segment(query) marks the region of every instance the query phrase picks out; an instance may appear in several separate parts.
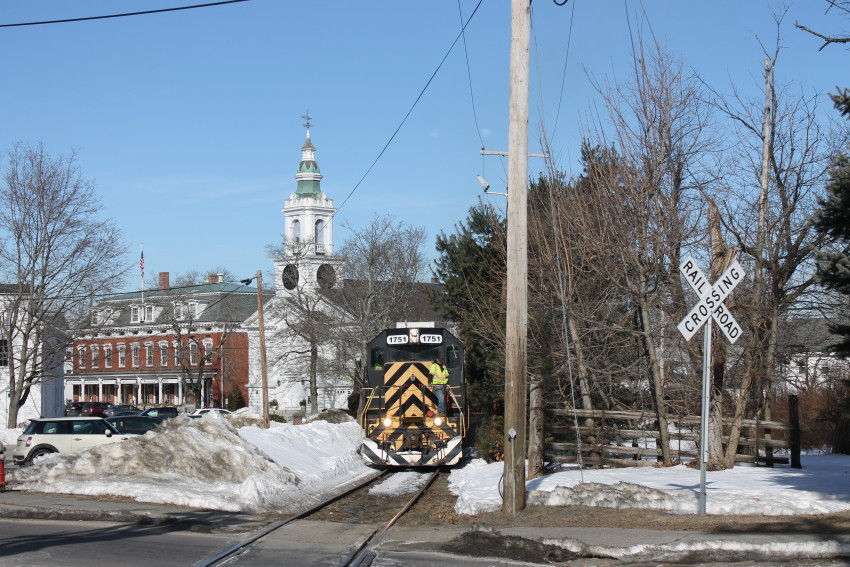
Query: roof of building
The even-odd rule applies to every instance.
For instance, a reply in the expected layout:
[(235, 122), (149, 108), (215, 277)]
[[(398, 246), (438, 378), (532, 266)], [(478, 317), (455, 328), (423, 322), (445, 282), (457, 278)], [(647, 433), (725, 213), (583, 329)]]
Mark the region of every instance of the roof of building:
[[(193, 323), (234, 322), (241, 322), (257, 310), (257, 288), (233, 283), (215, 283), (163, 289), (156, 289), (112, 295), (100, 301), (93, 311), (103, 314), (103, 319), (95, 323), (88, 323), (92, 327), (119, 327), (135, 325), (157, 325), (190, 320), (186, 312), (188, 302), (196, 302), (201, 309), (196, 316), (191, 318)], [(143, 307), (149, 305), (156, 307), (153, 320), (131, 321), (131, 306)], [(184, 313), (178, 318), (175, 311), (178, 304)]]

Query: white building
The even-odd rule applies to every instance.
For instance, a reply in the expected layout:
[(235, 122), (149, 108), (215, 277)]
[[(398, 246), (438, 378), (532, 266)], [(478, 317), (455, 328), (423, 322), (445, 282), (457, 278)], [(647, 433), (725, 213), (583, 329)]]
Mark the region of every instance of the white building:
[[(297, 188), (286, 201), (283, 210), (285, 243), (282, 257), (272, 259), (275, 267), (274, 297), (265, 303), (264, 320), (269, 401), (284, 413), (311, 408), (310, 378), (314, 372), (317, 377), (317, 408), (347, 407), (347, 399), (352, 390), (352, 358), (327, 341), (329, 321), (338, 321), (345, 318), (323, 293), (338, 286), (338, 274), (342, 259), (334, 256), (333, 201), (321, 191), (320, 184), (322, 178), (308, 128), (296, 176)], [(262, 379), (260, 364), (258, 316), (256, 314), (245, 321), (249, 339), (249, 406), (262, 408)]]
[[(66, 335), (61, 329), (42, 329), (43, 340), (34, 358), (37, 362), (30, 365), (34, 377), (30, 390), (18, 412), (16, 423), (23, 423), (30, 418), (59, 416), (64, 414), (63, 383), (63, 372)], [(16, 285), (0, 284), (0, 313), (2, 313), (3, 328), (0, 334), (0, 410), (0, 427), (6, 427), (10, 408), (10, 386), (13, 380), (12, 371), (18, 372), (23, 342), (20, 333), (10, 328), (11, 312), (18, 297)]]

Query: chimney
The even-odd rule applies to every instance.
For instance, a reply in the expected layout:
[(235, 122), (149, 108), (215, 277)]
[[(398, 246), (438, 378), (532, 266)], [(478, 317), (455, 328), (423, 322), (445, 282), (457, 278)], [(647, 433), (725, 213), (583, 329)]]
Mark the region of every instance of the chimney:
[(170, 288), (170, 272), (159, 272), (159, 290), (165, 290)]
[(218, 273), (217, 275), (218, 283), (224, 283), (224, 274), (222, 273)]

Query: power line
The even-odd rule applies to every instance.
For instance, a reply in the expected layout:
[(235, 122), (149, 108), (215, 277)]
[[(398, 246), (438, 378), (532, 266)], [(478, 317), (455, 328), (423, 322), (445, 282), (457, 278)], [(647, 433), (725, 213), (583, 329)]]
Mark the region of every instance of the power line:
[(375, 159), (364, 174), (334, 213), (331, 218), (332, 220), (339, 212), (353, 195), (386, 151), (408, 118), (443, 65), (457, 43), (463, 35), (465, 30), (481, 5), (484, 0), (479, 1), (457, 36), (454, 40), (436, 69), (432, 74), (404, 117), (398, 126)]
[[(469, 87), (472, 109), (473, 117), (477, 134), (481, 143), (482, 148), (485, 146), (481, 135), (480, 127), (478, 122), (475, 104), (469, 60), (468, 52), (465, 34), (462, 30), (463, 43)], [(458, 0), (458, 8), (460, 21), (463, 22), (460, 0)]]
[(179, 11), (199, 8), (203, 8), (249, 1), (250, 0), (222, 0), (224, 1), (171, 8), (126, 13), (107, 15), (44, 21), (18, 23), (12, 24), (0, 24), (0, 28), (28, 26), (50, 24), (76, 22), (134, 16)]

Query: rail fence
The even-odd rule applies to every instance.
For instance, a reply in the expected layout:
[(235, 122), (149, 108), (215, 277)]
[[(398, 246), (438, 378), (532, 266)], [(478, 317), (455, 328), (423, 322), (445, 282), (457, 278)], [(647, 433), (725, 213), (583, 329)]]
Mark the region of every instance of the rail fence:
[[(575, 462), (580, 446), (583, 462), (589, 465), (650, 466), (660, 459), (662, 452), (657, 445), (660, 438), (655, 412), (558, 409), (546, 409), (544, 457), (550, 462)], [(743, 421), (735, 462), (765, 464), (787, 464), (800, 469), (800, 431), (796, 396), (791, 396), (789, 422), (765, 421), (747, 419)], [(700, 417), (667, 415), (667, 422), (674, 425), (669, 435), (671, 453), (681, 462), (698, 459)], [(732, 418), (723, 418), (724, 433), (723, 438), (724, 450), (729, 438), (728, 431)], [(787, 450), (789, 456), (774, 456), (775, 449)], [(575, 419), (579, 422), (580, 445), (576, 438)]]

